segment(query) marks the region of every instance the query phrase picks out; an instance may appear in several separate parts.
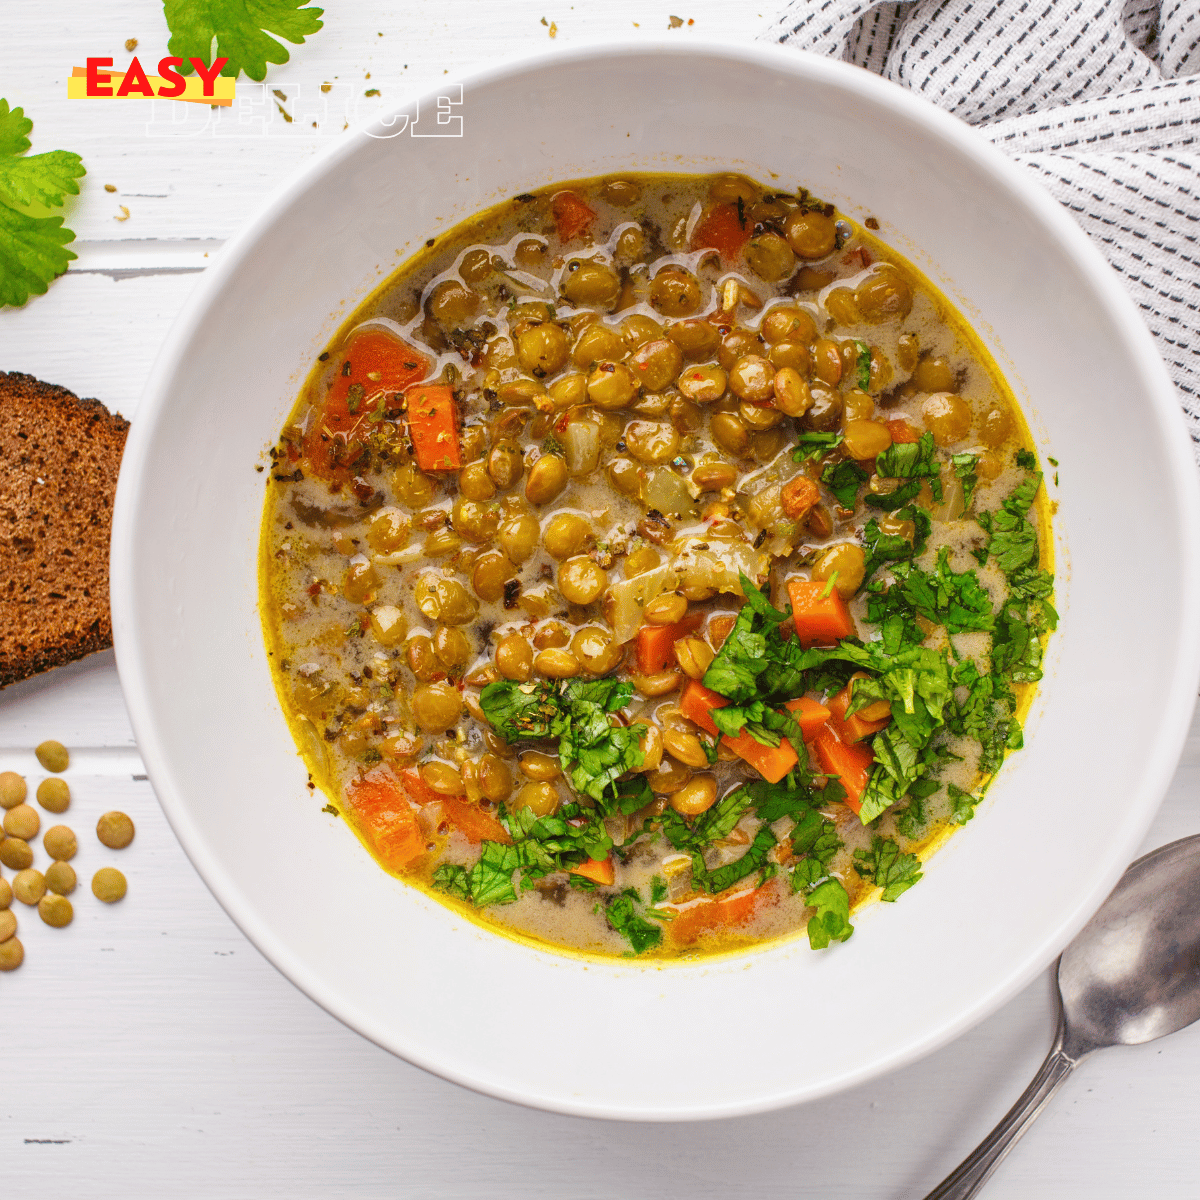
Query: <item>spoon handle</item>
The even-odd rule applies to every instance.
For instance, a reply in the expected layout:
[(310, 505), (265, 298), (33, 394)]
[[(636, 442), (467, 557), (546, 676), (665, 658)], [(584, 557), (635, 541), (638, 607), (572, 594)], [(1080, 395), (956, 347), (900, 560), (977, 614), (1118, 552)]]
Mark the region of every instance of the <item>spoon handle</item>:
[(1055, 1043), (1031, 1084), (983, 1142), (940, 1184), (927, 1195), (926, 1200), (969, 1200), (974, 1197), (1078, 1063), (1079, 1058), (1069, 1056), (1064, 1050), (1064, 1028), (1061, 1017)]

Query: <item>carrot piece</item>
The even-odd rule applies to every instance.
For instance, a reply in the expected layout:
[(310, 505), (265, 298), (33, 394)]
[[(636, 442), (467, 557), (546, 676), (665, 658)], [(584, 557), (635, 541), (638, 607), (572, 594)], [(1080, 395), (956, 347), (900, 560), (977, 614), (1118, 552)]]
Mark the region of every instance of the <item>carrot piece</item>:
[(689, 902), (682, 907), (664, 906), (665, 911), (674, 911), (678, 914), (666, 926), (669, 935), (674, 942), (683, 945), (692, 944), (704, 933), (738, 926), (748, 922), (766, 895), (767, 886), (736, 892), (731, 895), (705, 896)]
[(400, 783), (389, 770), (375, 770), (350, 784), (346, 796), (353, 818), (377, 857), (390, 869), (400, 869), (425, 853), (425, 840), (419, 829), (414, 811), (402, 793)]
[(417, 768), (413, 767), (401, 772), (400, 779), (401, 785), (411, 801), (419, 806), (424, 806), (431, 803), (440, 802), (445, 798), (423, 781)]
[(588, 859), (574, 867), (569, 868), (569, 873), (578, 875), (591, 880), (601, 885), (612, 885), (615, 877), (614, 866), (610, 857), (603, 860)]
[(904, 418), (894, 418), (885, 422), (893, 442), (902, 444), (918, 442), (920, 436), (917, 430)]
[(345, 349), (340, 366), (304, 442), (308, 472), (324, 478), (349, 478), (357, 461), (365, 452), (362, 439), (379, 413), (380, 404), (424, 377), (430, 369), (430, 359), (387, 330), (368, 329), (352, 336)]
[(825, 774), (837, 776), (846, 793), (845, 802), (856, 814), (860, 811), (862, 794), (870, 777), (875, 760), (870, 746), (859, 743), (849, 744), (842, 741), (830, 722), (818, 735), (813, 744), (819, 761)]
[(840, 739), (847, 744), (856, 743), (877, 732), (889, 724), (891, 720), (890, 715), (880, 720), (871, 720), (862, 716), (861, 712), (853, 714), (848, 719), (845, 715), (851, 701), (853, 678), (843, 689), (830, 699), (828, 708), (831, 714), (831, 722)]
[(820, 492), (816, 484), (805, 475), (799, 474), (783, 486), (781, 493), (781, 503), (785, 516), (791, 520), (799, 520), (807, 515), (820, 500)]
[[(778, 747), (769, 747), (757, 741), (748, 733), (744, 731), (735, 738), (724, 736), (723, 742), (771, 782), (778, 782), (799, 760), (789, 740), (783, 737)], [(691, 679), (681, 694), (680, 709), (685, 716), (714, 736), (718, 730), (710, 715), (711, 710), (727, 706), (730, 701)], [(829, 718), (829, 709), (807, 697), (801, 697), (788, 702), (786, 707), (796, 715), (806, 740), (814, 736)]]
[(638, 630), (636, 652), (639, 674), (648, 675), (665, 670), (669, 664), (675, 661), (674, 642), (698, 629), (704, 618), (702, 613), (691, 613), (675, 624), (665, 626), (645, 625)]
[(552, 211), (560, 240), (566, 243), (585, 234), (597, 213), (578, 195), (568, 190), (556, 194), (552, 201)]
[(798, 757), (789, 740), (784, 736), (777, 747), (771, 747), (759, 742), (744, 729), (736, 738), (725, 736), (721, 741), (770, 782), (775, 783), (784, 777), (797, 763)]
[(830, 708), (806, 696), (787, 702), (786, 707), (794, 714), (802, 730), (805, 741), (812, 741), (830, 718)]
[(693, 250), (708, 248), (716, 249), (724, 261), (728, 262), (738, 256), (751, 235), (750, 222), (740, 218), (737, 207), (731, 204), (717, 204), (701, 216), (693, 233), (691, 244)]
[(472, 843), (478, 843), (486, 840), (506, 844), (511, 843), (511, 838), (499, 820), (493, 815), (484, 811), (463, 796), (439, 796), (445, 813), (453, 825)]
[(797, 578), (788, 581), (788, 591), (792, 604), (794, 621), (797, 634), (805, 648), (818, 644), (833, 644), (843, 638), (856, 635), (857, 630), (845, 602), (837, 591), (825, 582)]
[(728, 699), (707, 688), (699, 681), (689, 679), (682, 692), (680, 700), (680, 709), (684, 716), (699, 726), (711, 735), (716, 735), (718, 730), (709, 713), (712, 709), (724, 707), (730, 703)]
[(409, 430), (419, 467), (426, 472), (459, 470), (462, 464), (457, 427), (457, 417), (452, 388), (445, 384), (432, 385), (419, 385), (406, 392)]

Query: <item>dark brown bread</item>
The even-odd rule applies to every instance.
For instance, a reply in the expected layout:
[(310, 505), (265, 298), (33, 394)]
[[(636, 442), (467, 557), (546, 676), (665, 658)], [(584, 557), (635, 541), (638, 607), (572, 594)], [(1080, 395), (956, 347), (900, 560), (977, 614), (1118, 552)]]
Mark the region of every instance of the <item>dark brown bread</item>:
[(0, 373), (0, 687), (113, 645), (109, 602), (109, 554), (113, 500), (128, 423), (93, 399), (80, 399), (71, 392), (20, 373)]

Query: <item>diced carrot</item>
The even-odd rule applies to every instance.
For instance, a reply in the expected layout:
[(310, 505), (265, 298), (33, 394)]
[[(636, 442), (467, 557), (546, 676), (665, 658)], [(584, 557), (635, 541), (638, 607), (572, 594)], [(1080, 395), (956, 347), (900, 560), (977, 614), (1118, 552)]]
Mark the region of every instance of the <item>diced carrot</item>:
[(783, 486), (781, 493), (781, 503), (785, 516), (790, 520), (801, 520), (820, 500), (820, 491), (816, 484), (805, 475), (799, 474)]
[(806, 742), (815, 738), (830, 717), (830, 708), (806, 696), (787, 702), (786, 707), (793, 712), (801, 728)]
[(574, 867), (569, 868), (569, 873), (578, 875), (591, 880), (601, 885), (612, 885), (615, 877), (614, 866), (610, 857), (603, 860), (588, 859)]
[(814, 741), (814, 749), (824, 772), (830, 775), (837, 776), (846, 793), (845, 802), (856, 814), (860, 811), (862, 794), (870, 777), (875, 760), (871, 748), (860, 743), (848, 744), (841, 740), (831, 724), (827, 724)]
[(511, 838), (497, 817), (484, 811), (463, 796), (439, 796), (447, 817), (459, 832), (472, 842), (477, 843), (485, 840), (507, 844), (511, 843)]
[(901, 417), (888, 420), (885, 423), (893, 442), (901, 444), (918, 442), (920, 434), (908, 421)]
[(597, 214), (579, 195), (569, 191), (561, 191), (554, 196), (552, 202), (552, 211), (560, 240), (564, 242), (568, 242), (584, 234)]
[(678, 914), (665, 925), (669, 935), (676, 944), (685, 945), (694, 943), (703, 933), (732, 928), (744, 924), (753, 916), (761, 901), (765, 899), (767, 886), (715, 896), (704, 896), (680, 907), (664, 906), (665, 911), (673, 911)]
[(361, 439), (379, 413), (380, 403), (388, 394), (395, 395), (427, 375), (431, 361), (406, 342), (384, 329), (370, 328), (352, 336), (347, 344), (338, 371), (303, 442), (308, 472), (327, 478), (349, 478), (357, 460), (366, 453)]
[(847, 718), (845, 714), (851, 702), (854, 678), (865, 677), (857, 673), (843, 689), (829, 700), (829, 710), (831, 714), (831, 723), (841, 740), (848, 744), (857, 743), (888, 725), (891, 720), (890, 715), (878, 720), (870, 720), (864, 717), (860, 711)]
[(400, 783), (410, 799), (419, 806), (442, 801), (444, 797), (428, 785), (421, 777), (419, 771), (415, 766), (400, 772)]
[(751, 235), (751, 221), (740, 219), (737, 207), (731, 204), (717, 204), (703, 214), (697, 224), (693, 233), (691, 244), (693, 250), (709, 248), (716, 249), (724, 261), (729, 262), (738, 256)]
[(696, 631), (703, 622), (704, 614), (697, 612), (686, 615), (680, 622), (668, 626), (645, 625), (638, 630), (636, 653), (639, 674), (648, 675), (665, 670), (669, 664), (675, 661), (674, 642)]
[(798, 757), (789, 740), (784, 736), (777, 747), (771, 747), (759, 742), (744, 729), (737, 737), (724, 736), (722, 742), (736, 753), (770, 782), (775, 783), (784, 777), (797, 763)]
[(716, 735), (718, 730), (710, 715), (710, 710), (727, 706), (730, 702), (724, 697), (707, 688), (700, 681), (690, 679), (682, 691), (680, 701), (680, 709), (684, 716), (699, 726), (711, 735)]
[[(722, 742), (771, 782), (777, 782), (794, 767), (799, 757), (786, 737), (782, 739), (778, 747), (770, 747), (759, 742), (744, 731), (736, 737), (723, 737)], [(718, 730), (710, 715), (710, 710), (727, 706), (730, 700), (707, 688), (697, 681), (690, 680), (681, 694), (680, 709), (684, 716), (714, 736)], [(786, 707), (796, 715), (806, 740), (814, 736), (829, 718), (829, 710), (807, 696), (788, 701)]]
[(457, 427), (457, 417), (452, 387), (445, 384), (421, 385), (408, 389), (406, 394), (409, 431), (419, 467), (428, 472), (459, 470), (462, 464)]
[(788, 581), (788, 590), (792, 605), (795, 628), (802, 645), (806, 648), (815, 645), (831, 645), (844, 638), (856, 635), (857, 630), (845, 602), (835, 588), (829, 586), (827, 582), (806, 580), (798, 578)]
[(380, 768), (351, 783), (345, 795), (354, 820), (366, 838), (377, 857), (390, 869), (400, 869), (425, 852), (425, 841), (418, 826), (415, 812), (404, 796), (399, 781), (388, 769)]

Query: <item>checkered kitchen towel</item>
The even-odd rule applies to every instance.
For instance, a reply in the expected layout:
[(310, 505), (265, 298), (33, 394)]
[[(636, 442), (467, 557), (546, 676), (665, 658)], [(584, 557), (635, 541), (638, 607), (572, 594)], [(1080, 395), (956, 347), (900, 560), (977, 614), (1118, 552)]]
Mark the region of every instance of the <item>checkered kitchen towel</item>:
[(1075, 216), (1122, 277), (1153, 333), (1178, 389), (1200, 463), (1200, 91), (1200, 0), (1077, 0), (792, 0), (764, 38), (844, 59), (906, 86), (981, 129), (995, 144), (1033, 172)]

